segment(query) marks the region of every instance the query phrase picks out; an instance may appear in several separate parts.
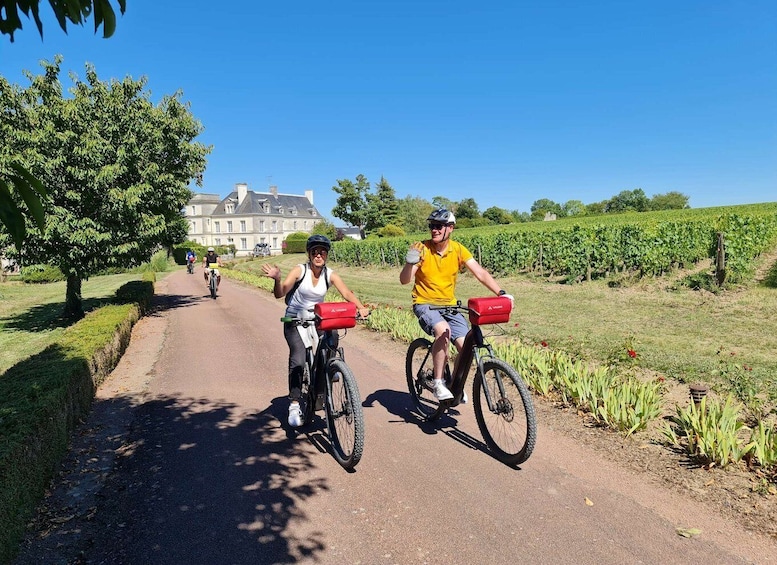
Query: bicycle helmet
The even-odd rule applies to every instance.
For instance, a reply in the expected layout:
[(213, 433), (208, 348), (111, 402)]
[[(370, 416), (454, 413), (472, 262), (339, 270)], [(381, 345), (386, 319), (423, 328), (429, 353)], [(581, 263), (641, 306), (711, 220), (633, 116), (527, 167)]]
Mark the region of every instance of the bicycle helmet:
[(327, 252), (331, 249), (331, 241), (326, 236), (317, 234), (309, 237), (306, 244), (306, 251), (309, 252), (312, 248), (317, 247), (321, 247), (325, 248)]
[(444, 208), (440, 208), (435, 210), (428, 216), (427, 221), (430, 222), (438, 222), (444, 224), (455, 224), (456, 220), (454, 214), (448, 210)]
[(213, 252), (216, 250), (212, 247), (208, 247), (207, 251), (209, 252)]

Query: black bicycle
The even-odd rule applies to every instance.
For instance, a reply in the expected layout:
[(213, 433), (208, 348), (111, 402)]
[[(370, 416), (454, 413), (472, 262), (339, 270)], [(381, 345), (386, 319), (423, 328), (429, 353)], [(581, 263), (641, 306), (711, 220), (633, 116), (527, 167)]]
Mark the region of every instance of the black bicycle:
[[(345, 361), (343, 349), (339, 344), (341, 334), (337, 331), (354, 327), (357, 319), (356, 306), (347, 302), (326, 302), (315, 305), (312, 320), (295, 317), (282, 317), (281, 321), (294, 324), (306, 332), (311, 344), (307, 349), (305, 366), (303, 370), (302, 391), (300, 402), (304, 426), (311, 422), (316, 411), (325, 410), (327, 432), (335, 459), (347, 470), (352, 470), (359, 462), (363, 454), (365, 429), (361, 398), (355, 377)], [(318, 343), (314, 350), (313, 345), (317, 339)]]
[(421, 417), (428, 421), (436, 420), (449, 409), (461, 403), (470, 369), (474, 359), (473, 403), (478, 426), (488, 446), (498, 459), (509, 465), (524, 463), (530, 456), (535, 446), (537, 430), (535, 411), (530, 391), (518, 372), (503, 360), (496, 357), (492, 347), (484, 338), (481, 325), (508, 322), (512, 302), (508, 298), (471, 298), (466, 307), (459, 302), (455, 305), (431, 307), (452, 314), (460, 312), (469, 315), (471, 327), (465, 338), (463, 346), (456, 359), (452, 372), (448, 364), (444, 369), (444, 379), (453, 396), (451, 400), (438, 401), (433, 394), (433, 363), (431, 354), (432, 342), (426, 338), (418, 338), (409, 345), (406, 358), (406, 379), (412, 399)]

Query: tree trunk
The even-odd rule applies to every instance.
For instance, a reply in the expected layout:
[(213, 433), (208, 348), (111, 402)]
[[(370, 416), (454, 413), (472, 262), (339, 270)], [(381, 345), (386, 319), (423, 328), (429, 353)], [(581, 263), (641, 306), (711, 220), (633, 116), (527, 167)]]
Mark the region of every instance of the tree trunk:
[(65, 307), (63, 314), (64, 317), (70, 319), (79, 319), (84, 317), (81, 292), (82, 279), (77, 275), (69, 274), (67, 278), (66, 298)]

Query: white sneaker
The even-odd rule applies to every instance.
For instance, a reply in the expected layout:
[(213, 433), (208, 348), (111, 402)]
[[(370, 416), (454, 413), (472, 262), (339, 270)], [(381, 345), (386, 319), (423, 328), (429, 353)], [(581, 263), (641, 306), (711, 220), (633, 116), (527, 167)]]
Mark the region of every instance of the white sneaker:
[(463, 404), (467, 404), (468, 402), (468, 397), (466, 391), (463, 391), (460, 403)]
[(434, 386), (434, 394), (437, 400), (441, 401), (453, 399), (453, 395), (450, 391), (445, 385), (443, 381), (435, 381)]
[(289, 407), (288, 418), (288, 424), (292, 427), (300, 427), (302, 424), (302, 415), (299, 403), (297, 402), (292, 402)]

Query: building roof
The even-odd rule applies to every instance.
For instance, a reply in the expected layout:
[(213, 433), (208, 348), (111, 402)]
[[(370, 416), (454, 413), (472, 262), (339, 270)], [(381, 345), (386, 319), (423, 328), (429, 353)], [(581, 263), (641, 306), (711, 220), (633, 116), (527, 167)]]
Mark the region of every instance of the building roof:
[[(248, 190), (242, 202), (238, 205), (238, 191), (233, 191), (227, 197), (220, 201), (211, 215), (249, 215), (253, 214), (260, 215), (279, 215), (283, 209), (283, 215), (303, 218), (320, 219), (321, 215), (306, 196), (265, 193), (258, 193)], [(226, 213), (226, 204), (233, 201), (235, 208), (234, 213)], [(265, 204), (269, 205), (265, 212)]]

